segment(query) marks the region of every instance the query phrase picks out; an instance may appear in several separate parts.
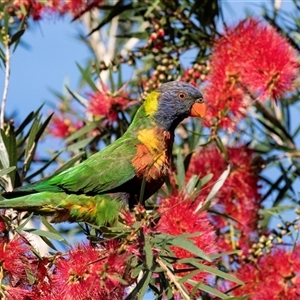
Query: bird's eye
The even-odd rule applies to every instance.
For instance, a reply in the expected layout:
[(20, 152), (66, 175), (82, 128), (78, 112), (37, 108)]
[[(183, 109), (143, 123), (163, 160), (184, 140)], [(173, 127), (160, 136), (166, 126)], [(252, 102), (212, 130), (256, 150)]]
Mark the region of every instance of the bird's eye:
[(179, 92), (178, 95), (179, 98), (182, 99), (186, 98), (186, 94), (183, 92)]
[(204, 99), (201, 97), (202, 98), (198, 98), (196, 102), (200, 103), (204, 103)]

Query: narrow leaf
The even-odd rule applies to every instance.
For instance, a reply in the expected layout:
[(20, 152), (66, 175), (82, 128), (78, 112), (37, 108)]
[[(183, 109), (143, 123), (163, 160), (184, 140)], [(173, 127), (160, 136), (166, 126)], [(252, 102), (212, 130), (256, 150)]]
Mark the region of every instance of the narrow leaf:
[(203, 202), (205, 203), (200, 203), (196, 209), (195, 208), (195, 212), (201, 211), (206, 209), (209, 207), (211, 200), (212, 200), (223, 185), (228, 176), (230, 172), (230, 165), (228, 165), (227, 169), (223, 172), (215, 184), (212, 188), (205, 201)]
[(181, 151), (181, 149), (178, 149), (177, 158), (177, 176), (176, 176), (178, 187), (179, 185), (179, 189), (182, 189), (183, 185), (184, 187), (185, 179), (185, 170), (183, 158)]
[(216, 296), (220, 298), (221, 299), (228, 299), (229, 297), (229, 296), (207, 285), (200, 282), (196, 282), (192, 280), (188, 280), (187, 282), (192, 285), (194, 285), (195, 288), (203, 291)]
[(62, 236), (60, 232), (59, 232), (47, 221), (45, 217), (41, 216), (40, 215), (41, 220), (44, 225), (49, 231), (50, 232), (51, 232), (57, 235), (58, 236), (60, 236), (62, 240), (61, 241), (67, 245), (69, 245), (69, 244), (66, 239)]
[(25, 229), (25, 231), (26, 231), (39, 236), (41, 237), (45, 237), (51, 239), (53, 239), (59, 241), (64, 241), (64, 238), (58, 233), (50, 232), (38, 229)]
[(77, 139), (94, 130), (98, 126), (99, 122), (95, 121), (96, 122), (92, 122), (78, 130), (65, 139), (65, 143), (68, 143)]
[(186, 250), (191, 253), (201, 258), (210, 262), (212, 262), (211, 261), (210, 257), (206, 254), (191, 241), (188, 240), (181, 237), (182, 236), (178, 236), (171, 240), (170, 239), (170, 243), (175, 246), (179, 247)]
[(10, 173), (16, 169), (16, 167), (11, 167), (4, 169), (0, 170), (0, 177), (4, 176), (5, 175)]

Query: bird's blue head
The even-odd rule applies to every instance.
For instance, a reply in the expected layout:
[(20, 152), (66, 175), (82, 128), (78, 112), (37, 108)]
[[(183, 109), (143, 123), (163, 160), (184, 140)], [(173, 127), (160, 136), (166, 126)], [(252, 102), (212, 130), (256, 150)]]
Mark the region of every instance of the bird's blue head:
[(147, 114), (152, 115), (157, 125), (169, 131), (173, 131), (181, 121), (189, 116), (198, 117), (204, 117), (206, 110), (206, 105), (203, 99), (203, 97), (199, 90), (192, 85), (188, 83), (176, 81), (172, 81), (161, 85), (158, 89), (149, 94), (145, 103), (145, 110)]

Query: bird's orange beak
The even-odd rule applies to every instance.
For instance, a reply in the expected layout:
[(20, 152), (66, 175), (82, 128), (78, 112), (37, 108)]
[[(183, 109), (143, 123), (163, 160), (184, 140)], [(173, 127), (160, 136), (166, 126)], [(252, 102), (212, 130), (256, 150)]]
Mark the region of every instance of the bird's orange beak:
[(203, 118), (205, 116), (206, 112), (206, 103), (202, 102), (204, 103), (196, 103), (198, 102), (194, 103), (192, 107), (190, 112), (190, 116), (195, 117), (201, 117)]

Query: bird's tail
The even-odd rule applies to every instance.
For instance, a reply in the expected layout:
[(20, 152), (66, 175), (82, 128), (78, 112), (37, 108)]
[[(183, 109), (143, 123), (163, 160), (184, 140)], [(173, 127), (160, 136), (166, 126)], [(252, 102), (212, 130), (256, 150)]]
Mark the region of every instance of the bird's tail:
[(107, 195), (98, 195), (92, 196), (71, 194), (67, 194), (62, 192), (59, 193), (45, 192), (38, 193), (26, 195), (12, 199), (6, 199), (0, 202), (0, 208), (6, 209), (11, 208), (20, 211), (28, 211), (45, 215), (54, 215), (53, 222), (75, 221), (78, 222), (89, 222), (100, 226), (109, 223), (114, 222), (118, 217), (121, 207), (124, 203)]

